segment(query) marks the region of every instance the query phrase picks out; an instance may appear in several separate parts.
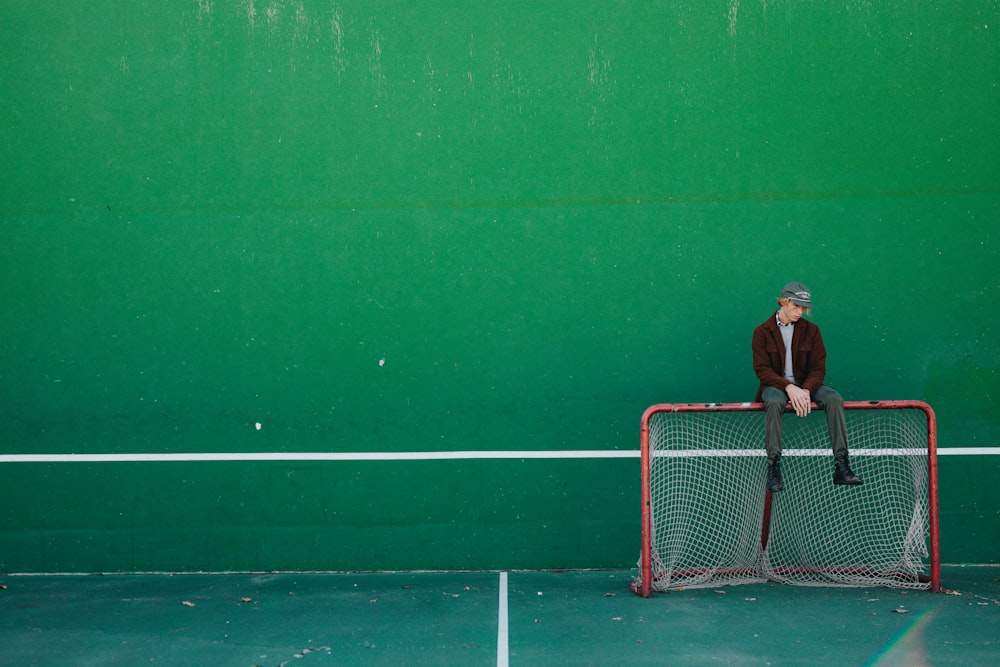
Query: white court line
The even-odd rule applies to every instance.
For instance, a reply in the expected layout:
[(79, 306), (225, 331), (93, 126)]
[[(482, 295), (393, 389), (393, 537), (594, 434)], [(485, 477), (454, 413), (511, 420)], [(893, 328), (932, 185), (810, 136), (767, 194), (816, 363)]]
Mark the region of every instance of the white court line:
[(508, 667), (509, 663), (509, 653), (508, 636), (509, 632), (508, 623), (508, 597), (507, 586), (508, 572), (500, 572), (499, 583), (499, 602), (498, 625), (497, 654), (497, 667)]
[[(636, 450), (495, 450), (489, 451), (363, 452), (287, 452), (153, 453), (91, 454), (0, 454), (0, 463), (64, 463), (163, 462), (188, 462), (317, 461), (409, 461), (432, 460), (549, 459), (618, 459), (639, 458), (640, 452)], [(755, 449), (715, 450), (670, 450), (654, 453), (654, 456), (677, 457), (703, 456), (740, 457), (763, 456), (763, 448)], [(955, 455), (1000, 455), (1000, 447), (952, 447), (937, 449), (938, 456)], [(898, 455), (920, 454), (922, 450), (875, 450), (857, 449), (850, 452), (860, 456), (891, 452)], [(787, 455), (813, 456), (828, 455), (828, 450), (796, 450), (786, 450)]]

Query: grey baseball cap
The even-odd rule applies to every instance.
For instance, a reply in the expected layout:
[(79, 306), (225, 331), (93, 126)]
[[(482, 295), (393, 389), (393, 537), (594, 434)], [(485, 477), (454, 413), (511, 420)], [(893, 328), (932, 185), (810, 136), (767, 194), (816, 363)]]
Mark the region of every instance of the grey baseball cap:
[(805, 308), (815, 308), (811, 300), (811, 293), (808, 287), (800, 282), (791, 282), (786, 284), (781, 294), (781, 298), (787, 298), (796, 304)]

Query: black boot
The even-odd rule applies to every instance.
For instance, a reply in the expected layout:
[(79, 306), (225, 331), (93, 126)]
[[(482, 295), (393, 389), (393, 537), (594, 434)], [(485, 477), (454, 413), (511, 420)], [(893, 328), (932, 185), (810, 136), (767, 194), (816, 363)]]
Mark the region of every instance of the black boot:
[(851, 469), (846, 459), (841, 461), (835, 461), (835, 469), (833, 477), (833, 485), (845, 485), (858, 486), (864, 483)]
[(773, 493), (783, 490), (783, 485), (779, 461), (775, 460), (773, 463), (769, 463), (767, 470), (767, 490)]

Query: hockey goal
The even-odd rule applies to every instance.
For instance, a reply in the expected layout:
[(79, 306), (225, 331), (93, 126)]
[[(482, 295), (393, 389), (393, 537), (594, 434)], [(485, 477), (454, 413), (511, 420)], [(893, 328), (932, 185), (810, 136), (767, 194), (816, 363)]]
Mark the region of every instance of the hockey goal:
[(861, 487), (833, 486), (833, 461), (824, 412), (816, 409), (803, 419), (788, 411), (784, 416), (782, 467), (785, 489), (775, 495), (765, 490), (764, 411), (761, 403), (723, 404), (664, 404), (648, 407), (641, 423), (642, 545), (638, 577), (632, 583), (632, 590), (645, 598), (658, 591), (772, 581), (812, 586), (872, 586), (940, 590), (937, 497), (936, 422), (931, 406), (919, 401), (844, 402), (851, 466), (865, 482)]

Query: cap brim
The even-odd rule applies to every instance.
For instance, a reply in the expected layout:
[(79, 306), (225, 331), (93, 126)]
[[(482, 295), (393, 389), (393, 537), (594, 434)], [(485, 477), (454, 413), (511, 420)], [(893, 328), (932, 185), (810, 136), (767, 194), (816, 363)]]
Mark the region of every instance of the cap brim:
[(804, 308), (808, 308), (811, 309), (815, 307), (812, 302), (800, 300), (795, 298), (789, 297), (789, 300), (798, 305)]

